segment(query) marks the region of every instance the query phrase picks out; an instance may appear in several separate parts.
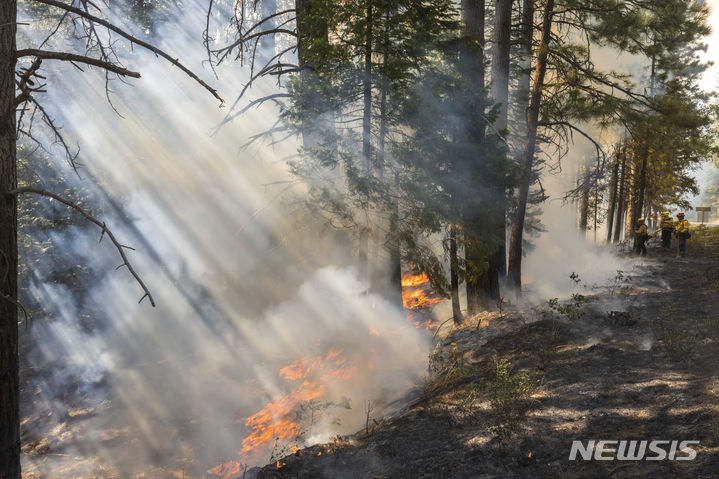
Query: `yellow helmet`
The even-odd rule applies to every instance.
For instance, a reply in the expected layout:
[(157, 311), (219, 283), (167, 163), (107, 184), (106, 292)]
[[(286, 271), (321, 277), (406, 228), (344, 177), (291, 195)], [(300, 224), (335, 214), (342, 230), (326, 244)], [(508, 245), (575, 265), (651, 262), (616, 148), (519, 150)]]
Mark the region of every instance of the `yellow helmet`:
[(640, 225), (644, 223), (645, 219), (644, 221), (644, 218), (638, 218), (637, 220), (637, 224), (641, 224)]
[(670, 217), (670, 213), (666, 211), (662, 213), (662, 216), (666, 217)]

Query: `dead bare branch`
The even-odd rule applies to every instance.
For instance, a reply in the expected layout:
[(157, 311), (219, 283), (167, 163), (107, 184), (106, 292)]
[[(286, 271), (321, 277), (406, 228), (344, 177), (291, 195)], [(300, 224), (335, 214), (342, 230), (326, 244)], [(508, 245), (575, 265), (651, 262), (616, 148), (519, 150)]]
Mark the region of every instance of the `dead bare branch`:
[(19, 81), (16, 82), (20, 93), (14, 100), (9, 109), (2, 117), (3, 122), (7, 121), (10, 117), (14, 116), (19, 106), (28, 101), (32, 92), (41, 92), (44, 85), (36, 86), (32, 78), (34, 77), (41, 78), (45, 78), (37, 74), (39, 68), (42, 60), (40, 58), (36, 58), (30, 66), (24, 70), (20, 77)]
[(22, 194), (31, 193), (51, 198), (77, 211), (89, 221), (101, 228), (102, 234), (107, 236), (115, 246), (124, 262), (121, 266), (126, 266), (128, 270), (143, 290), (144, 294), (140, 300), (140, 303), (146, 296), (154, 308), (156, 304), (148, 288), (134, 269), (127, 257), (124, 251), (125, 246), (118, 242), (111, 230), (109, 230), (104, 222), (102, 222), (90, 214), (77, 204), (60, 196), (45, 190), (29, 187), (22, 187), (9, 191), (7, 194), (15, 196)]
[(60, 132), (60, 128), (56, 126), (52, 118), (40, 103), (31, 95), (28, 100), (41, 112), (44, 121), (54, 134), (56, 142), (61, 145), (65, 153), (67, 159), (77, 176), (80, 177), (78, 169), (77, 157), (79, 156), (80, 150), (79, 146), (75, 153), (72, 152), (64, 137)]
[(66, 61), (74, 63), (81, 63), (98, 67), (122, 76), (126, 76), (136, 78), (140, 78), (140, 73), (126, 69), (115, 64), (101, 60), (81, 55), (65, 52), (57, 52), (35, 49), (23, 49), (17, 51), (16, 58), (31, 56), (38, 58)]
[(127, 40), (165, 59), (175, 66), (213, 95), (219, 101), (221, 106), (225, 103), (217, 91), (202, 80), (192, 71), (179, 62), (179, 58), (173, 58), (168, 54), (162, 50), (128, 33), (104, 19), (98, 17), (73, 6), (54, 0), (33, 0), (33, 1), (65, 10), (98, 24), (118, 34)]

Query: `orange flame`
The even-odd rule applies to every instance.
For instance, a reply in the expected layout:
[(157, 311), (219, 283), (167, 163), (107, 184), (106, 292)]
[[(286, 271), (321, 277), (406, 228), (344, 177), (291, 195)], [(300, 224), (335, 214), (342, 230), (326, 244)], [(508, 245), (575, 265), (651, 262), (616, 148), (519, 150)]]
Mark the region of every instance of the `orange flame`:
[(433, 305), (441, 303), (446, 300), (443, 298), (433, 298), (428, 295), (426, 291), (422, 289), (414, 289), (416, 290), (403, 291), (403, 303), (405, 308), (410, 309), (414, 309), (427, 308)]
[[(435, 305), (446, 301), (446, 299), (438, 296), (429, 290), (430, 282), (428, 276), (423, 273), (417, 275), (405, 274), (402, 278), (402, 294), (403, 304), (406, 309), (418, 311), (428, 310)], [(408, 313), (408, 321), (412, 322), (417, 328), (421, 327), (427, 329), (431, 329), (435, 326), (433, 318), (422, 318), (418, 320), (413, 313)]]
[(208, 474), (214, 475), (222, 479), (229, 479), (235, 477), (242, 472), (242, 463), (234, 461), (230, 461), (232, 462), (225, 463), (208, 470), (207, 473)]
[(403, 288), (407, 288), (419, 286), (429, 283), (429, 279), (426, 274), (422, 273), (423, 274), (413, 275), (407, 274), (403, 275), (401, 280), (401, 284)]
[(401, 284), (403, 289), (402, 294), (404, 307), (408, 309), (414, 309), (427, 308), (433, 305), (441, 303), (446, 299), (439, 297), (433, 297), (425, 290), (430, 284), (428, 276), (423, 273), (416, 275), (405, 274), (402, 278)]
[(347, 364), (347, 360), (341, 357), (343, 350), (339, 349), (330, 349), (326, 355), (312, 358), (301, 358), (280, 369), (279, 376), (291, 381), (302, 381), (300, 385), (296, 387), (289, 392), (275, 397), (262, 409), (246, 419), (245, 424), (253, 431), (243, 440), (241, 452), (246, 453), (273, 440), (291, 440), (302, 432), (301, 426), (292, 420), (290, 416), (298, 404), (322, 397), (326, 392), (327, 385), (352, 378), (356, 372), (356, 367), (351, 364)]

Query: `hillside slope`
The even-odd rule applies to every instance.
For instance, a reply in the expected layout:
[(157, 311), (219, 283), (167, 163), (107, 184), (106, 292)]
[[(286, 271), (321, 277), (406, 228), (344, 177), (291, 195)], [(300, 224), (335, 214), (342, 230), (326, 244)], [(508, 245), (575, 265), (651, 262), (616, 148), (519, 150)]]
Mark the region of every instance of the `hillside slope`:
[[(715, 230), (694, 232), (687, 258), (675, 259), (674, 252), (651, 246), (648, 260), (637, 260), (634, 271), (620, 273), (604, 287), (577, 286), (574, 302), (548, 304), (530, 309), (481, 315), (450, 331), (448, 327), (430, 360), (430, 376), (421, 396), (397, 416), (382, 421), (371, 417), (368, 428), (351, 436), (337, 438), (333, 443), (308, 447), (260, 469), (248, 470), (244, 478), (407, 478), (532, 478), (657, 477), (719, 478), (719, 231)], [(568, 460), (573, 440), (699, 440), (696, 459), (687, 461), (653, 460), (624, 461)]]

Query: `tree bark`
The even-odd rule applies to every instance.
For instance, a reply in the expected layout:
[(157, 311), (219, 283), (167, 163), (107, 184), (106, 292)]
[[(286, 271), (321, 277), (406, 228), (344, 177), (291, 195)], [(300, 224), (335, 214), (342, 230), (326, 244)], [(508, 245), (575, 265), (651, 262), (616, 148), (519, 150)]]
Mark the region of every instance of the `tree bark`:
[[(386, 143), (388, 132), (388, 95), (387, 70), (390, 42), (389, 33), (385, 30), (383, 37), (383, 45), (382, 49), (383, 61), (382, 67), (383, 73), (380, 84), (379, 134), (377, 156), (377, 177), (384, 182), (386, 166)], [(387, 248), (389, 255), (389, 279), (390, 285), (387, 296), (401, 310), (403, 305), (402, 298), (402, 283), (401, 254), (399, 241), (395, 238), (391, 238), (387, 243)], [(391, 214), (399, 218), (399, 206), (397, 200), (392, 200)], [(392, 232), (394, 228), (391, 221), (386, 222), (388, 231)], [(385, 24), (389, 24), (390, 14), (388, 11), (385, 15)]]
[(593, 218), (593, 241), (595, 245), (597, 242), (598, 217), (599, 205), (599, 195), (600, 193), (598, 185), (595, 185), (594, 190), (594, 195)]
[(459, 280), (457, 272), (458, 262), (457, 239), (457, 231), (455, 225), (451, 225), (449, 231), (449, 244), (450, 266), (450, 283), (451, 295), (452, 311), (455, 324), (460, 324), (463, 320), (459, 298)]
[[(494, 102), (499, 104), (499, 113), (493, 128), (504, 135), (508, 124), (509, 76), (511, 37), (511, 21), (513, 0), (495, 0), (495, 15), (491, 70), (491, 96)], [(487, 268), (477, 281), (477, 287), (473, 294), (478, 296), (471, 301), (488, 310), (501, 297), (499, 276), (504, 276), (506, 268), (506, 219), (504, 205), (500, 200), (492, 214), (492, 223), (491, 228), (497, 245), (495, 251), (489, 255)], [(497, 188), (494, 193), (498, 198), (502, 198), (505, 192)]]
[[(484, 53), (485, 43), (485, 0), (462, 0), (462, 21), (467, 35), (475, 40), (479, 47), (476, 58), (468, 60), (476, 63), (476, 76), (477, 88), (481, 89), (485, 87)], [(477, 240), (474, 234), (475, 212), (477, 208), (473, 203), (473, 198), (467, 198), (464, 208), (465, 259), (469, 267), (479, 265), (486, 259), (476, 252), (477, 248), (471, 246)], [(486, 275), (469, 275), (466, 282), (467, 302), (467, 314), (471, 316), (479, 312), (486, 287), (487, 279)], [(484, 112), (480, 111), (473, 123), (468, 126), (471, 141), (478, 142), (484, 142), (485, 126)]]
[(521, 294), (521, 268), (523, 245), (523, 234), (529, 190), (532, 177), (532, 171), (536, 146), (538, 122), (545, 76), (547, 67), (547, 59), (551, 35), (554, 4), (554, 0), (548, 0), (543, 15), (541, 40), (538, 51), (534, 82), (530, 98), (529, 108), (527, 114), (527, 136), (521, 162), (521, 181), (517, 196), (515, 215), (512, 225), (509, 254), (508, 273), (510, 284), (516, 289), (517, 293)]
[(509, 77), (511, 34), (511, 21), (513, 0), (495, 0), (494, 40), (492, 50), (491, 77), (491, 96), (495, 103), (499, 104), (499, 113), (494, 125), (499, 132), (507, 129), (508, 115)]
[(630, 238), (632, 236), (636, 220), (639, 216), (637, 215), (639, 183), (639, 172), (641, 161), (638, 157), (636, 147), (632, 147), (633, 152), (628, 164), (629, 168), (628, 172), (630, 184), (628, 184), (627, 210), (625, 220), (625, 238)]
[[(517, 92), (518, 102), (522, 107), (522, 111), (526, 118), (529, 102), (529, 98), (531, 86), (531, 70), (532, 48), (534, 29), (534, 0), (523, 0), (521, 23), (520, 31), (519, 62), (520, 75), (518, 81), (518, 90)], [(517, 160), (521, 161), (521, 153)]]
[[(588, 225), (589, 201), (589, 196), (590, 192), (589, 187), (585, 185), (582, 189), (581, 193), (580, 202), (580, 215), (579, 228), (581, 233), (586, 233)], [(585, 181), (583, 177), (581, 181)]]
[(16, 115), (14, 111), (15, 89), (17, 0), (0, 0), (0, 193), (0, 276), (0, 352), (0, 479), (20, 479), (19, 380), (18, 345), (18, 321), (15, 303), (17, 296), (17, 240), (16, 197), (7, 193), (17, 188), (16, 165)]
[[(636, 214), (641, 215), (644, 208), (644, 200), (645, 198), (646, 184), (647, 166), (649, 154), (649, 148), (646, 144), (642, 151), (641, 165), (640, 167), (638, 181)], [(637, 218), (633, 218), (633, 220), (635, 223)]]
[(606, 240), (607, 244), (611, 243), (614, 223), (614, 218), (616, 209), (619, 171), (619, 152), (615, 153), (614, 163), (612, 169), (612, 174), (610, 182), (610, 193), (607, 216), (607, 238)]
[[(372, 111), (372, 89), (373, 83), (372, 72), (373, 9), (371, 2), (366, 8), (365, 40), (364, 51), (364, 72), (362, 81), (363, 91), (362, 149), (362, 156), (364, 163), (364, 173), (368, 179), (372, 173), (372, 148), (371, 133)], [(364, 223), (360, 225), (359, 240), (359, 263), (361, 280), (371, 281), (371, 267), (369, 263), (369, 240), (371, 233), (369, 211), (364, 210)]]
[(626, 150), (624, 147), (620, 150), (621, 158), (621, 170), (619, 180), (619, 188), (616, 223), (613, 240), (615, 243), (618, 242), (621, 236), (622, 224), (626, 199), (626, 189), (627, 179), (626, 175), (627, 161)]

